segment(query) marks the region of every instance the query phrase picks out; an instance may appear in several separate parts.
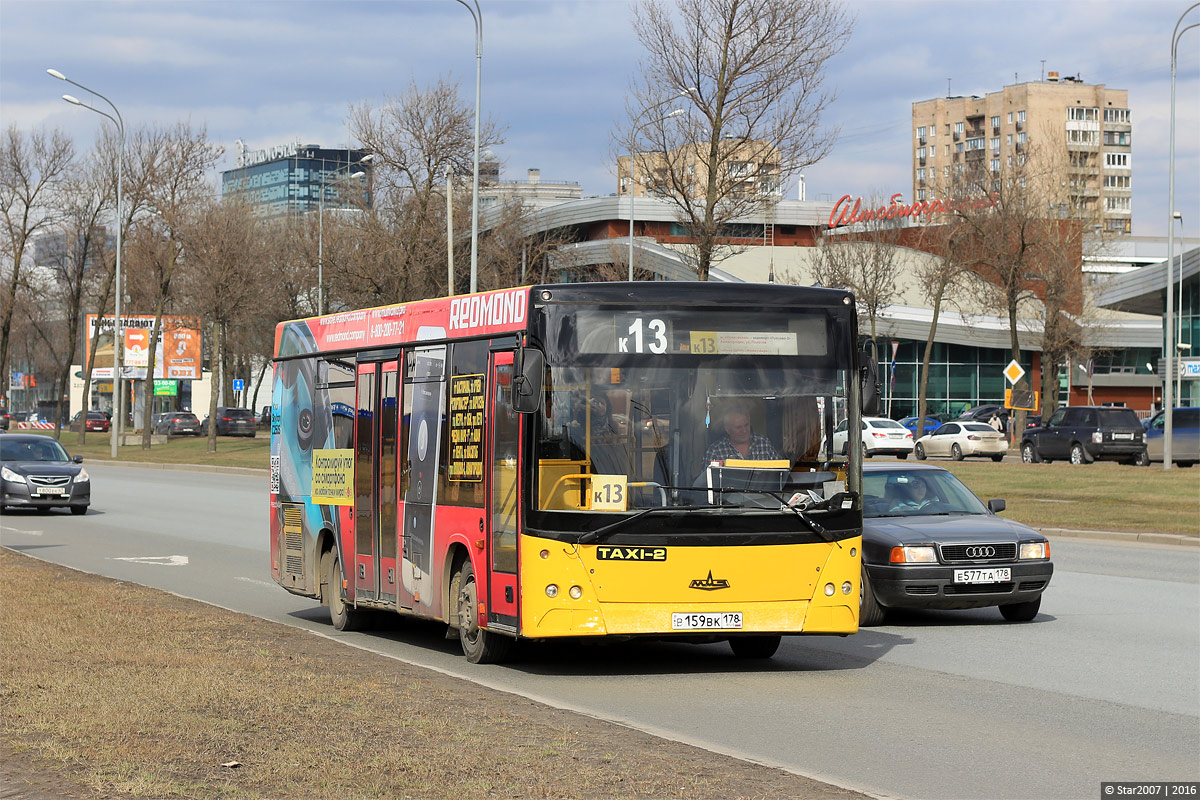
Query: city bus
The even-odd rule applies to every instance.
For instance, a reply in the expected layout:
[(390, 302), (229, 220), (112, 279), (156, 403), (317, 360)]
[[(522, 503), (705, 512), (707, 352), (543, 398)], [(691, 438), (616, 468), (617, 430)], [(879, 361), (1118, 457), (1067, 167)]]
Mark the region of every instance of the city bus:
[(285, 322), (276, 327), (270, 450), (270, 556), (273, 579), (288, 591), (328, 605), (335, 629), (352, 630), (386, 612), (441, 621), (472, 663), (501, 662), (519, 640), (652, 637), (692, 642), (727, 642), (739, 658), (770, 658), (785, 634), (848, 635), (858, 630), (861, 570), (861, 426), (852, 423), (846, 454), (831, 452), (832, 430), (843, 419), (858, 420), (879, 396), (874, 353), (858, 349), (854, 297), (841, 290), (777, 285), (664, 282), (541, 285), (419, 301)]

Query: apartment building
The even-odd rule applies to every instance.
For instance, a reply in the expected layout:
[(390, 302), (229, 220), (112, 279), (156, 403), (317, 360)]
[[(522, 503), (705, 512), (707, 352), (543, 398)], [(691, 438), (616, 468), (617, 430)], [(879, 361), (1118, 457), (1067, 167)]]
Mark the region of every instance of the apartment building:
[[(1131, 234), (1132, 157), (1131, 152), (1131, 114), (1126, 90), (1109, 89), (1104, 84), (1085, 84), (1081, 79), (1050, 72), (1045, 80), (1011, 85), (985, 96), (955, 96), (915, 102), (912, 107), (913, 155), (912, 169), (913, 197), (917, 200), (939, 199), (953, 193), (952, 187), (985, 169), (998, 185), (1002, 171), (1020, 168), (1027, 174), (1061, 175), (1067, 188), (1059, 207), (1073, 209), (1070, 213), (1097, 221), (1104, 233), (1115, 235)], [(1026, 162), (1030, 157), (1041, 163)]]
[[(686, 180), (693, 196), (701, 196), (708, 182), (707, 159), (708, 143), (688, 144), (669, 152), (638, 152), (636, 164), (629, 155), (619, 156), (617, 162), (618, 196), (628, 196), (632, 191), (633, 197), (660, 196), (670, 191), (669, 175), (673, 171), (677, 179)], [(755, 195), (767, 198), (778, 198), (781, 188), (779, 155), (776, 149), (767, 142), (756, 140), (747, 141), (730, 138), (721, 142), (721, 160), (726, 174), (718, 179), (723, 183), (732, 184), (733, 193)], [(631, 181), (631, 166), (636, 170)]]

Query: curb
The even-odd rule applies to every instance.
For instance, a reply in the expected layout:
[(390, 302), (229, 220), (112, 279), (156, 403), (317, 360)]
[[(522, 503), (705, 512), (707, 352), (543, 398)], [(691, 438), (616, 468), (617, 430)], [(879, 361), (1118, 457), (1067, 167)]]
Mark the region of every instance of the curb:
[(1200, 538), (1193, 536), (1159, 533), (1106, 531), (1069, 529), (1048, 527), (1035, 529), (1048, 536), (1070, 538), (1086, 538), (1111, 541), (1135, 542), (1182, 546), (1200, 546)]

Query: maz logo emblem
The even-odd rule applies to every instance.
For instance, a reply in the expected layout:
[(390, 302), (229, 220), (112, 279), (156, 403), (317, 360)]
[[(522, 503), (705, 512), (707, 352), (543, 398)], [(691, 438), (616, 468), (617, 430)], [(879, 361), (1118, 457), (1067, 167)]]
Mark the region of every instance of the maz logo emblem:
[(729, 582), (725, 579), (714, 579), (710, 570), (705, 579), (692, 580), (689, 585), (690, 588), (710, 591), (729, 588)]

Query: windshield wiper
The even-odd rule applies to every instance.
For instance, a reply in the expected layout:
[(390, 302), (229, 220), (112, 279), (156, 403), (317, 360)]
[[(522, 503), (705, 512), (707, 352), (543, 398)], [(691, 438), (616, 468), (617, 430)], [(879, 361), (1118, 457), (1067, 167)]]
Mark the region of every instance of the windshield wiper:
[(790, 505), (781, 493), (771, 490), (731, 488), (714, 488), (706, 490), (719, 493), (746, 494), (754, 493), (768, 496), (780, 501), (781, 510), (790, 511), (812, 531), (826, 541), (836, 543), (840, 548), (841, 544), (822, 526), (805, 513), (808, 509), (827, 510), (829, 506), (838, 495), (805, 508)]
[(655, 513), (670, 512), (679, 512), (688, 513), (699, 510), (726, 509), (730, 506), (706, 505), (698, 505), (696, 506), (659, 506), (648, 508), (629, 517), (624, 518), (581, 535), (577, 541), (578, 544), (588, 544), (610, 535), (628, 526), (632, 523), (642, 518)]

